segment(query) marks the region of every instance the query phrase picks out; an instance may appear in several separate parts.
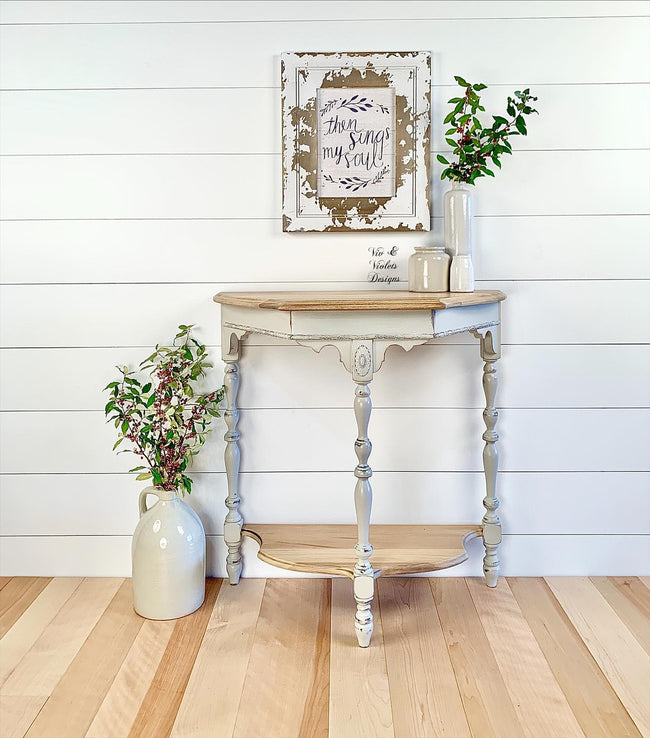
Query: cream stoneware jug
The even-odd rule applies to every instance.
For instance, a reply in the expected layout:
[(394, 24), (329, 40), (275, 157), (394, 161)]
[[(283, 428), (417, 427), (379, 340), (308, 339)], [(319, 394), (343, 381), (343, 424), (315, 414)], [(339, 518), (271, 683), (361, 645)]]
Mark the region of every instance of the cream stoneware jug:
[[(197, 514), (177, 496), (176, 492), (154, 487), (149, 487), (141, 491), (139, 500), (140, 518), (132, 538), (132, 576), (135, 611), (147, 619), (162, 620), (173, 619), (187, 615), (199, 608), (205, 597), (206, 548), (204, 528)], [(152, 507), (147, 507), (148, 495), (156, 495), (159, 499)]]

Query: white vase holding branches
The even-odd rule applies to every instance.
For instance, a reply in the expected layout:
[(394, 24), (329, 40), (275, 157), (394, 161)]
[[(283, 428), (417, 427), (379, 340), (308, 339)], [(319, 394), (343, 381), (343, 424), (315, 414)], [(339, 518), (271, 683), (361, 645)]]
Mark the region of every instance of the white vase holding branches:
[(450, 292), (474, 292), (474, 272), (472, 258), (472, 194), (470, 190), (464, 187), (462, 182), (452, 180), (452, 189), (446, 192), (444, 196), (444, 220), (445, 242), (446, 248), (452, 255), (452, 259), (450, 271)]

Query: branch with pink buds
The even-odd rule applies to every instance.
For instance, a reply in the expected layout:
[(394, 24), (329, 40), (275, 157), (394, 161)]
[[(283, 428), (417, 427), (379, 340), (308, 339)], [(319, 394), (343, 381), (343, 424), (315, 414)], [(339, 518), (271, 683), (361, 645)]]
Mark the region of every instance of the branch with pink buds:
[(192, 480), (185, 473), (193, 457), (197, 455), (210, 432), (209, 425), (214, 417), (220, 417), (219, 404), (224, 395), (224, 387), (208, 393), (196, 394), (197, 384), (212, 365), (207, 359), (207, 348), (191, 336), (193, 325), (181, 325), (170, 347), (156, 345), (154, 352), (141, 363), (137, 372), (124, 367), (116, 367), (121, 374), (120, 379), (109, 383), (104, 389), (110, 393), (110, 399), (105, 407), (107, 422), (113, 421), (118, 435), (113, 451), (126, 441), (130, 448), (120, 449), (119, 453), (129, 452), (137, 455), (144, 463), (128, 471), (137, 473), (137, 481), (152, 480), (154, 485), (167, 490), (179, 490), (182, 494), (191, 492)]

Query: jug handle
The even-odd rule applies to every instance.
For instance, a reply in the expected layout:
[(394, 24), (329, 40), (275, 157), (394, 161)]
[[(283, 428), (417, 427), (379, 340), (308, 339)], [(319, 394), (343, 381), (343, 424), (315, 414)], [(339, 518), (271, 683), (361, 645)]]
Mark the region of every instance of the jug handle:
[(152, 494), (158, 496), (157, 488), (154, 486), (149, 486), (144, 489), (140, 492), (139, 499), (139, 514), (141, 518), (150, 508), (147, 507), (147, 495)]

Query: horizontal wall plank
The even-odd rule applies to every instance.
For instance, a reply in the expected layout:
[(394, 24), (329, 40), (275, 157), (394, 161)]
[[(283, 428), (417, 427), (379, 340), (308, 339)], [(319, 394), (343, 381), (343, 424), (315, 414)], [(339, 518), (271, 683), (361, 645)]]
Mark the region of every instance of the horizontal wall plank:
[[(333, 38), (337, 49), (430, 49), (434, 51), (433, 80), (437, 83), (453, 82), (453, 73), (490, 83), (523, 84), (577, 82), (647, 82), (650, 76), (647, 66), (639, 63), (639, 55), (647, 52), (650, 24), (647, 18), (515, 19), (420, 20), (416, 23), (405, 13), (400, 18), (342, 23), (333, 20), (273, 24), (271, 32), (266, 24), (159, 24), (87, 25), (82, 35), (76, 25), (28, 25), (4, 26), (0, 58), (4, 88), (168, 87), (173, 86), (280, 86), (279, 54), (286, 50), (331, 48)], [(604, 54), (614, 37), (617, 41), (615, 54)], [(545, 52), (552, 37), (553, 54)]]
[[(650, 574), (650, 536), (560, 536), (556, 535), (526, 536), (505, 535), (500, 550), (502, 561), (501, 573), (505, 576), (587, 576), (591, 575), (614, 576), (644, 576)], [(68, 537), (30, 537), (0, 538), (0, 575), (77, 576), (130, 576), (131, 536), (90, 536)], [(309, 576), (270, 566), (256, 558), (257, 546), (251, 539), (245, 539), (243, 544), (244, 564), (244, 575), (248, 577), (278, 577)], [(479, 539), (469, 543), (470, 559), (461, 565), (437, 572), (435, 576), (482, 576), (482, 546)], [(207, 542), (207, 562), (208, 576), (225, 577), (226, 548), (222, 536), (209, 536)]]
[[(342, 20), (364, 20), (369, 16), (363, 1), (333, 0), (297, 4), (292, 2), (244, 1), (237, 2), (206, 0), (167, 0), (162, 3), (153, 3), (149, 0), (87, 0), (83, 3), (73, 0), (31, 0), (28, 4), (22, 0), (4, 0), (0, 17), (1, 23), (68, 23), (227, 22), (243, 21), (292, 22), (298, 20), (321, 20), (327, 18), (338, 18)], [(383, 3), (373, 9), (372, 18), (391, 19), (398, 17), (417, 19), (427, 18), (558, 17), (648, 15), (647, 3), (637, 0), (605, 0), (550, 2), (546, 0), (529, 0), (525, 3), (514, 3), (510, 1), (460, 0), (401, 0), (397, 12), (394, 5)]]
[(650, 324), (644, 316), (650, 315), (650, 292), (647, 282), (619, 282), (612, 280), (605, 282), (585, 281), (579, 282), (484, 282), (504, 291), (509, 295), (502, 313), (503, 326), (502, 340), (507, 343), (650, 343)]
[[(5, 285), (0, 295), (0, 311), (4, 319), (0, 328), (0, 347), (72, 347), (151, 346), (167, 340), (180, 322), (198, 325), (197, 336), (207, 344), (218, 345), (220, 341), (219, 310), (211, 299), (219, 290), (292, 289), (373, 289), (366, 283), (302, 283), (236, 284), (205, 283), (200, 285), (185, 284), (77, 285)], [(505, 344), (619, 343), (650, 343), (650, 326), (646, 318), (650, 311), (650, 293), (646, 281), (610, 281), (606, 283), (595, 281), (480, 281), (478, 289), (501, 289), (509, 296), (503, 305), (503, 326), (502, 339)], [(452, 343), (474, 343), (474, 339), (464, 334), (453, 339)]]
[[(498, 492), (501, 503), (499, 515), (508, 534), (650, 534), (650, 497), (646, 494), (650, 478), (648, 473), (607, 473), (585, 472), (561, 473), (505, 473), (499, 476)], [(62, 535), (131, 535), (138, 521), (137, 494), (143, 486), (130, 475), (111, 474), (29, 475), (5, 475), (2, 479), (3, 493), (0, 497), (0, 536)], [(484, 479), (482, 473), (380, 472), (373, 477), (373, 522), (379, 524), (464, 524), (477, 519), (483, 514)], [(260, 523), (353, 523), (355, 519), (353, 497), (354, 479), (351, 472), (241, 474), (242, 513), (245, 520)], [(183, 499), (198, 513), (208, 534), (221, 534), (226, 510), (224, 502), (227, 493), (225, 473), (196, 473), (193, 493)]]
[[(278, 154), (230, 155), (49, 156), (5, 157), (0, 174), (0, 207), (3, 219), (158, 218), (275, 218), (281, 213), (281, 162)], [(475, 210), (476, 216), (610, 214), (648, 214), (650, 187), (646, 173), (650, 165), (650, 151), (601, 151), (519, 151), (505, 162), (498, 178), (484, 178), (476, 197)], [(434, 160), (432, 179), (433, 215), (442, 214), (442, 196), (449, 184), (440, 182), (441, 165)], [(582, 186), (557, 186), (558, 171), (580, 172), (581, 182), (599, 182), (598, 188)], [(237, 174), (223, 176), (226, 171)]]
[[(506, 345), (503, 349), (497, 402), (500, 408), (650, 407), (650, 345), (558, 345), (554, 346)], [(134, 369), (150, 350), (145, 348), (73, 349), (0, 349), (0, 408), (7, 411), (101, 410), (109, 398), (101, 389), (117, 376), (116, 365), (127, 365)], [(241, 408), (351, 407), (353, 385), (334, 348), (328, 348), (317, 354), (302, 347), (280, 344), (263, 346), (247, 345), (240, 363), (242, 382), (238, 398)], [(478, 342), (467, 345), (424, 345), (406, 353), (398, 347), (389, 348), (383, 366), (372, 383), (373, 407), (483, 407), (485, 403), (481, 382), (482, 364), (478, 356)], [(209, 352), (215, 366), (200, 386), (206, 389), (222, 385), (223, 379), (219, 348)], [(540, 393), (539, 387), (553, 387), (553, 392)], [(73, 366), (74, 382), (69, 381)]]
[[(7, 91), (0, 93), (3, 114), (0, 120), (0, 150), (4, 155), (23, 154), (57, 154), (240, 153), (253, 154), (281, 152), (281, 130), (280, 91), (274, 88), (256, 90), (231, 88), (221, 89)], [(513, 139), (514, 150), (564, 149), (647, 148), (650, 144), (650, 87), (643, 85), (618, 84), (584, 85), (568, 84), (536, 87), (540, 116), (531, 118), (528, 136)], [(453, 86), (435, 86), (432, 90), (432, 147), (434, 151), (447, 150), (442, 121), (449, 106), (446, 101), (457, 93)], [(504, 112), (507, 95), (514, 91), (498, 87), (490, 87), (481, 94), (487, 117)], [(626, 110), (628, 119), (635, 121), (633, 126), (621, 127), (619, 110)], [(228, 110), (237, 110), (237, 115), (224, 114)]]
[[(650, 426), (647, 410), (628, 409), (618, 410), (509, 410), (500, 411), (500, 469), (511, 471), (650, 471)], [(2, 473), (106, 473), (127, 471), (134, 463), (129, 454), (116, 455), (110, 452), (116, 435), (113, 426), (104, 423), (103, 412), (55, 412), (47, 413), (2, 413), (1, 468)], [(321, 409), (258, 410), (242, 413), (240, 428), (245, 443), (242, 455), (242, 471), (342, 471), (354, 467), (353, 441), (355, 433), (352, 410)], [(480, 411), (456, 409), (379, 409), (374, 411), (369, 433), (374, 445), (371, 464), (375, 470), (406, 471), (476, 471), (481, 469), (481, 435), (484, 430)], [(223, 471), (221, 433), (214, 432), (194, 468), (198, 471)], [(415, 434), (412, 429), (428, 429)]]
[[(40, 221), (0, 221), (0, 271), (3, 283), (204, 282), (206, 278), (225, 282), (258, 281), (319, 281), (364, 282), (372, 270), (370, 248), (398, 249), (394, 259), (398, 267), (395, 274), (405, 285), (407, 278), (407, 260), (414, 246), (444, 242), (442, 218), (433, 219), (433, 233), (397, 234), (393, 233), (321, 234), (282, 234), (280, 218), (264, 220)], [(478, 280), (605, 279), (627, 279), (650, 278), (650, 216), (585, 216), (482, 217), (474, 219), (474, 267)]]

